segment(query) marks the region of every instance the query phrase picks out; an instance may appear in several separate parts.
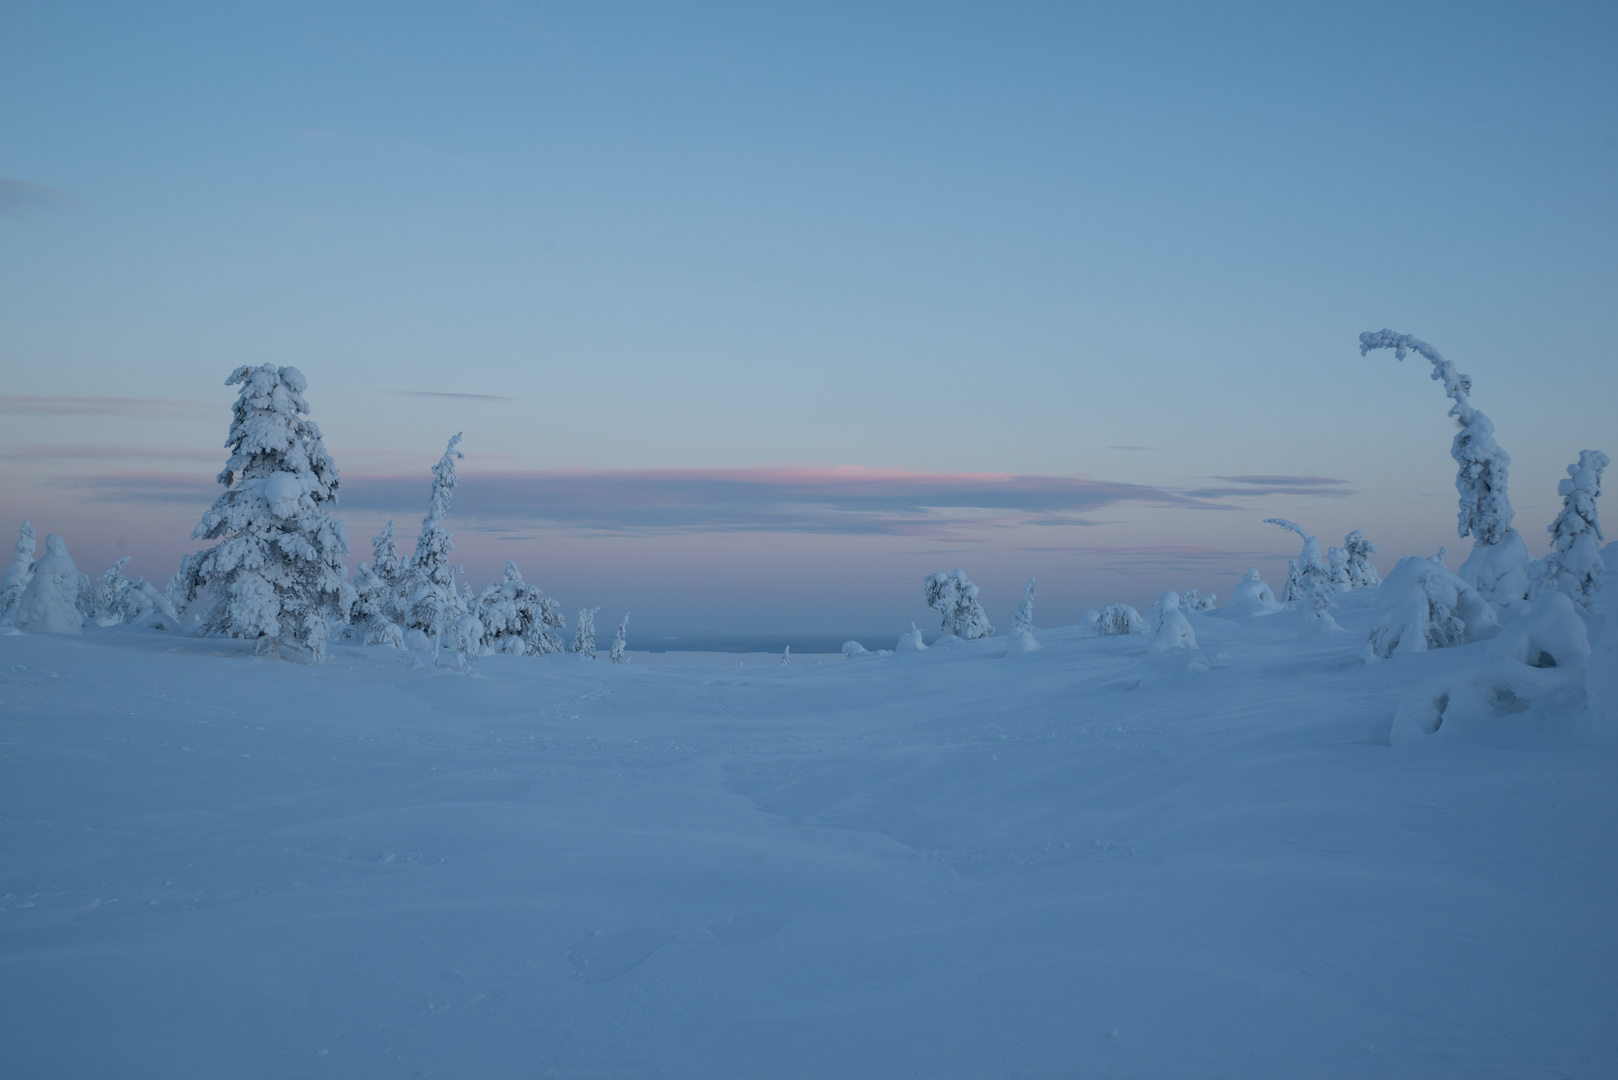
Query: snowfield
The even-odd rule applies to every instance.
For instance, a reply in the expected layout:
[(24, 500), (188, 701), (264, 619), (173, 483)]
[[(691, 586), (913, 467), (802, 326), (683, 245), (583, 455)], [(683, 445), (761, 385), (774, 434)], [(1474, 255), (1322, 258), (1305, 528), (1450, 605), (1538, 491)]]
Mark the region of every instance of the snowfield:
[[(1319, 631), (1303, 609), (1256, 617), (1185, 610), (1200, 650), (1148, 654), (1149, 637), (1040, 629), (1032, 652), (1000, 635), (917, 652), (788, 666), (613, 664), (570, 656), (483, 656), (470, 676), (393, 649), (332, 644), (322, 667), (256, 658), (251, 643), (124, 628), (0, 636), (0, 1072), (6, 1077), (1413, 1077), (1612, 1077), (1618, 1070), (1618, 754), (1610, 737), (1611, 645), (1592, 621), (1588, 706), (1582, 664), (1520, 665), (1491, 640), (1362, 664), (1377, 589), (1339, 596), (1338, 631)], [(1391, 746), (1395, 716), (1506, 671), (1517, 691), (1405, 744)]]

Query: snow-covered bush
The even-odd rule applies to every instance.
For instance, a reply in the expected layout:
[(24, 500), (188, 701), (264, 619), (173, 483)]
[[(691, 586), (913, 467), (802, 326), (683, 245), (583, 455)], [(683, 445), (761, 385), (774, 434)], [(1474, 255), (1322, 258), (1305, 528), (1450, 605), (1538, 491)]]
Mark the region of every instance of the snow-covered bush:
[(1470, 584), (1435, 559), (1413, 556), (1400, 560), (1376, 594), (1382, 617), (1372, 631), (1361, 657), (1368, 662), (1401, 654), (1451, 646), (1489, 636), (1499, 627), (1495, 611)]
[(1032, 575), (1028, 580), (1022, 600), (1013, 615), (1012, 633), (1027, 633), (1033, 631), (1032, 621), (1034, 609), (1036, 578)]
[(515, 563), (507, 561), (501, 582), (487, 586), (476, 600), (475, 611), (484, 628), (484, 648), (489, 651), (516, 654), (550, 654), (564, 651), (564, 645), (557, 633), (564, 626), (558, 603), (524, 580)]
[(1560, 591), (1548, 591), (1526, 605), (1523, 614), (1492, 641), (1482, 657), (1405, 696), (1397, 708), (1389, 739), (1395, 745), (1406, 745), (1436, 734), (1446, 738), (1480, 736), (1511, 741), (1557, 739), (1579, 735), (1588, 715), (1585, 709), (1588, 659), (1592, 656), (1586, 625), (1573, 601)]
[(1378, 550), (1375, 544), (1365, 539), (1363, 533), (1357, 529), (1349, 532), (1345, 537), (1345, 542), (1342, 549), (1346, 555), (1346, 577), (1349, 588), (1354, 589), (1376, 586), (1381, 582), (1378, 573), (1369, 560), (1369, 556), (1376, 554)]
[(62, 536), (50, 533), (45, 540), (46, 553), (33, 564), (31, 576), (20, 594), (16, 611), (16, 622), (19, 627), (43, 632), (77, 634), (81, 632), (82, 617), (78, 604), (82, 577), (69, 553)]
[(178, 614), (166, 597), (142, 577), (130, 579), (121, 574), (122, 566), (130, 560), (128, 555), (117, 559), (111, 567), (92, 585), (88, 604), (81, 603), (81, 613), (101, 627), (136, 624), (167, 630), (179, 629)]
[(1148, 652), (1157, 653), (1176, 648), (1194, 649), (1198, 647), (1192, 627), (1180, 609), (1180, 595), (1172, 590), (1165, 590), (1147, 613), (1146, 622), (1153, 636), (1148, 646)]
[(20, 528), (19, 536), (14, 549), (14, 558), (8, 566), (0, 587), (0, 618), (14, 619), (17, 605), (23, 591), (32, 575), (37, 545), (37, 533), (29, 520), (24, 520)]
[(1264, 521), (1297, 534), (1304, 540), (1300, 558), (1289, 562), (1289, 573), (1282, 599), (1286, 601), (1301, 601), (1316, 619), (1329, 618), (1331, 610), (1336, 606), (1333, 597), (1336, 591), (1329, 564), (1322, 555), (1318, 539), (1307, 534), (1296, 524), (1283, 518), (1269, 518)]
[(1341, 593), (1351, 591), (1353, 587), (1349, 570), (1349, 557), (1347, 551), (1343, 548), (1332, 546), (1327, 549), (1326, 557), (1328, 578), (1334, 591)]
[(790, 665), (790, 645), (787, 645), (780, 661), (781, 665), (785, 666)]
[(872, 655), (869, 650), (865, 649), (858, 641), (852, 640), (848, 640), (842, 646), (842, 653), (846, 659), (854, 659), (857, 657), (864, 657)]
[(1127, 604), (1115, 603), (1095, 613), (1095, 617), (1091, 624), (1095, 634), (1109, 636), (1147, 633), (1149, 629), (1147, 622), (1136, 609)]
[(1611, 462), (1603, 452), (1585, 450), (1580, 453), (1579, 462), (1567, 467), (1568, 478), (1560, 481), (1558, 491), (1564, 500), (1562, 509), (1548, 529), (1552, 535), (1553, 551), (1539, 564), (1534, 587), (1535, 592), (1558, 590), (1588, 611), (1601, 587), (1603, 566), (1599, 545), (1603, 538), (1599, 523), (1596, 503), (1604, 470)]
[(900, 636), (895, 647), (897, 653), (926, 651), (927, 647), (923, 640), (923, 634), (912, 621), (910, 631)]
[(1198, 588), (1193, 588), (1178, 595), (1180, 609), (1186, 611), (1210, 611), (1216, 606), (1217, 594), (1210, 593), (1206, 596), (1200, 596)]
[(206, 591), (211, 603), (200, 619), (202, 632), (257, 639), (275, 649), (288, 638), (310, 650), (318, 661), (323, 655), (329, 620), (346, 621), (355, 595), (341, 559), (350, 552), (345, 523), (330, 516), (340, 488), (337, 469), (324, 447), (318, 427), (307, 418), (306, 379), (295, 367), (238, 367), (225, 382), (240, 387), (226, 444), (231, 455), (217, 480), (227, 488), (201, 520), (192, 536), (220, 542), (184, 560), (176, 584), (182, 605), (188, 606)]
[(594, 616), (600, 608), (581, 608), (578, 615), (578, 623), (572, 652), (596, 659)]
[(450, 646), (457, 656), (457, 668), (463, 672), (470, 671), (482, 651), (485, 632), (482, 622), (475, 614), (468, 612), (458, 617), (452, 629)]
[(456, 449), (463, 433), (458, 433), (449, 440), (444, 454), (431, 471), (433, 477), (428, 514), (424, 517), (420, 533), (406, 571), (406, 628), (419, 630), (438, 645), (454, 630), (467, 609), (454, 581), (458, 567), (450, 565), (449, 556), (454, 547), (451, 536), (442, 523), (449, 510), (457, 483), (456, 460), (464, 456)]
[(978, 599), (978, 587), (967, 578), (963, 570), (958, 569), (952, 574), (941, 572), (933, 574), (925, 579), (925, 597), (929, 606), (940, 613), (943, 631), (966, 640), (973, 640), (992, 635), (995, 631)]
[(627, 623), (630, 613), (626, 613), (617, 628), (610, 652), (610, 661), (617, 664), (623, 664), (627, 662), (626, 650), (627, 644)]
[(390, 520), (373, 540), (373, 559), (368, 563), (360, 562), (354, 582), (356, 597), (351, 613), (354, 631), (367, 645), (384, 644), (403, 649), (403, 629), (407, 620), (406, 596), (407, 580), (405, 566), (398, 553), (394, 522)]
[(1225, 610), (1238, 615), (1253, 616), (1270, 614), (1282, 609), (1273, 592), (1263, 580), (1256, 568), (1250, 568), (1233, 591), (1231, 600)]
[(1454, 404), (1449, 414), (1457, 419), (1460, 429), (1453, 439), (1451, 453), (1459, 468), (1455, 486), (1459, 494), (1458, 535), (1474, 537), (1473, 549), (1458, 574), (1473, 585), (1484, 598), (1498, 605), (1510, 605), (1525, 598), (1529, 584), (1529, 551), (1513, 526), (1514, 513), (1506, 490), (1510, 457), (1495, 441), (1492, 421), (1470, 405), (1471, 380), (1429, 345), (1408, 335), (1385, 330), (1360, 334), (1360, 351), (1362, 356), (1377, 348), (1392, 348), (1400, 361), (1412, 350), (1432, 363), (1432, 379), (1442, 382)]

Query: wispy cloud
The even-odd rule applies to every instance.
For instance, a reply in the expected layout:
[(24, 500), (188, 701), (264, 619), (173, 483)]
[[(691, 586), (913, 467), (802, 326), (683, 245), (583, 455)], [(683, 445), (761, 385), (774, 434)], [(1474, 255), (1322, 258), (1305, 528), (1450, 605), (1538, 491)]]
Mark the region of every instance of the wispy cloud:
[(24, 181), (0, 178), (0, 216), (18, 219), (64, 206), (72, 200), (66, 195), (53, 189)]
[(1237, 476), (1215, 476), (1208, 479), (1221, 480), (1236, 486), (1222, 487), (1207, 487), (1188, 490), (1185, 494), (1198, 498), (1215, 499), (1249, 496), (1283, 495), (1327, 497), (1345, 497), (1355, 494), (1346, 480), (1322, 477), (1278, 475), (1241, 475)]
[(510, 401), (515, 400), (509, 396), (450, 392), (426, 391), (410, 391), (396, 390), (388, 392), (395, 395), (402, 396), (460, 399), (488, 401)]
[(29, 395), (0, 395), (0, 415), (64, 415), (123, 416), (145, 418), (219, 420), (229, 411), (227, 403), (174, 399), (160, 399), (120, 397), (37, 396)]
[[(520, 531), (543, 528), (624, 534), (771, 533), (959, 537), (960, 530), (1054, 524), (1091, 525), (1090, 513), (1103, 507), (1127, 504), (1225, 510), (1220, 504), (1159, 487), (1071, 477), (988, 474), (927, 474), (847, 468), (828, 469), (643, 470), (606, 472), (544, 471), (463, 475), (452, 512), (463, 528)], [(142, 472), (75, 481), (102, 499), (132, 502), (206, 502), (220, 490), (203, 477)], [(424, 509), (427, 492), (425, 476), (349, 476), (343, 479), (340, 504), (345, 511), (408, 516)]]
[(225, 459), (223, 450), (197, 450), (118, 445), (75, 445), (60, 444), (13, 447), (0, 451), (0, 461), (112, 461), (127, 462), (136, 460), (201, 462), (222, 464)]

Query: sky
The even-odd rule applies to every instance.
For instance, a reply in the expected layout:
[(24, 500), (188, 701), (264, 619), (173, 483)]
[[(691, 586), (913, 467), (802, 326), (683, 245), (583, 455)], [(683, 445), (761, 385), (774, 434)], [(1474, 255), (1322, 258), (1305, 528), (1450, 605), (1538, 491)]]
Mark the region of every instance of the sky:
[(87, 572), (130, 554), (127, 571), (165, 582), (217, 487), (236, 365), (295, 365), (343, 479), (340, 500), (359, 562), (385, 519), (414, 536), (444, 442), (464, 430), (461, 486), (449, 524), (470, 581), (491, 581), (508, 558), (566, 606), (633, 612), (638, 632), (893, 635), (927, 619), (921, 577), (962, 566), (1002, 625), (1035, 574), (1041, 622), (1057, 626), (1112, 600), (1146, 606), (1163, 587), (1227, 593), (1249, 565), (1278, 585), (1297, 540), (1261, 519), (1290, 517), (1330, 544), (1357, 527), (1379, 545), (1379, 565), (1446, 545), (1459, 563), (1447, 400), (1419, 357), (1359, 356), (1357, 334), (1387, 326), (1428, 340), (1474, 379), (1473, 397), (1513, 459), (1510, 491), (1530, 550), (1544, 551), (1559, 479), (1581, 449), (1618, 450), (1618, 9), (1611, 5), (484, 4), (44, 4), (8, 6), (0, 48), (0, 521), (61, 533)]

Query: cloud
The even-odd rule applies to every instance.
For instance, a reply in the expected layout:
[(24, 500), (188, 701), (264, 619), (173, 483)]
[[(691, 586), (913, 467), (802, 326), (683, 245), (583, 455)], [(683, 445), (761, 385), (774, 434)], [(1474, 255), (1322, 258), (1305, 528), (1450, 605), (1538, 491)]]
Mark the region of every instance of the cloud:
[(388, 392), (400, 396), (460, 399), (488, 401), (511, 401), (515, 399), (507, 396), (450, 392), (418, 391), (406, 391), (397, 390)]
[(21, 219), (30, 215), (58, 208), (72, 201), (65, 194), (43, 186), (23, 181), (0, 178), (0, 216)]
[(0, 461), (38, 461), (67, 460), (88, 461), (109, 460), (125, 462), (133, 460), (206, 462), (220, 464), (224, 461), (223, 450), (188, 450), (134, 446), (88, 445), (33, 445), (0, 450)]
[(122, 416), (144, 418), (221, 420), (229, 409), (227, 403), (171, 399), (13, 395), (0, 395), (0, 415), (44, 416), (49, 415)]
[[(833, 469), (632, 470), (607, 472), (537, 471), (462, 475), (451, 517), (461, 528), (498, 532), (550, 529), (629, 535), (723, 533), (767, 533), (949, 537), (960, 542), (959, 530), (1060, 524), (1089, 526), (1094, 509), (1125, 504), (1224, 510), (1219, 504), (1158, 487), (1071, 477), (991, 474), (928, 474), (847, 468)], [(131, 472), (66, 480), (103, 502), (207, 504), (221, 490), (206, 476), (152, 472)], [(345, 476), (340, 491), (341, 512), (409, 517), (424, 510), (429, 484), (424, 476)]]
[(1155, 452), (1156, 448), (1135, 445), (1121, 444), (1109, 445), (1105, 448), (1115, 450), (1135, 452)]
[(1347, 487), (1348, 481), (1334, 478), (1306, 476), (1271, 475), (1244, 475), (1240, 476), (1214, 476), (1209, 479), (1222, 480), (1238, 486), (1230, 487), (1211, 487), (1188, 490), (1184, 493), (1197, 498), (1218, 499), (1233, 497), (1276, 495), (1310, 496), (1340, 498), (1356, 494), (1354, 490)]

